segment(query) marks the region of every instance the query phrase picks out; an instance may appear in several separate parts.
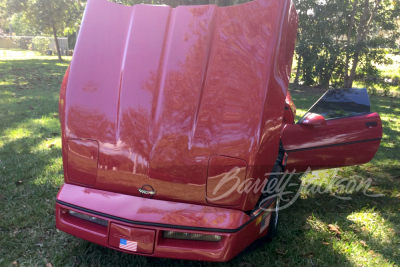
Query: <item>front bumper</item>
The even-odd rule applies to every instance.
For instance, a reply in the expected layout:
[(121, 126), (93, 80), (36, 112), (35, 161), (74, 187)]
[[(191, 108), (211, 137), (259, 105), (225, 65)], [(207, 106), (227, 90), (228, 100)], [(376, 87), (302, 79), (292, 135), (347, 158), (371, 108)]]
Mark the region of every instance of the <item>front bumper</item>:
[[(100, 245), (124, 252), (139, 255), (167, 258), (213, 261), (228, 261), (238, 254), (254, 241), (266, 234), (267, 230), (260, 233), (260, 216), (262, 211), (250, 216), (241, 211), (215, 207), (195, 205), (143, 198), (120, 194), (73, 185), (64, 184), (57, 197), (56, 208), (56, 225), (58, 229), (75, 236)], [(163, 231), (169, 231), (215, 235), (222, 236), (221, 240), (217, 242), (174, 239), (163, 238)], [(134, 252), (118, 247), (120, 238), (137, 240), (137, 251)], [(106, 226), (72, 216), (68, 210), (91, 216), (107, 221)]]

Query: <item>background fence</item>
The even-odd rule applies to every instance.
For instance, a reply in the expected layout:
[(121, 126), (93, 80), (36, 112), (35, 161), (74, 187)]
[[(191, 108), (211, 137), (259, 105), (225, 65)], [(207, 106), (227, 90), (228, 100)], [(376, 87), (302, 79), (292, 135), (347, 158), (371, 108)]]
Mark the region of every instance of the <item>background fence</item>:
[[(19, 49), (24, 50), (37, 51), (43, 54), (51, 54), (49, 53), (55, 54), (57, 53), (56, 44), (53, 37), (45, 37), (23, 36), (2, 36), (0, 39), (0, 49)], [(65, 56), (69, 54), (68, 38), (64, 37), (60, 37), (58, 40), (61, 55)]]

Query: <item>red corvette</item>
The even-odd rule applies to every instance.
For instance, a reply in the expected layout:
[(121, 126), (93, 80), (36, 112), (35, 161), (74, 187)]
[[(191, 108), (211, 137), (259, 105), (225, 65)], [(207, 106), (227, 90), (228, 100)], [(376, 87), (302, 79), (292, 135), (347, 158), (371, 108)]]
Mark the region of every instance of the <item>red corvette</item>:
[(204, 6), (180, 6), (174, 9), (168, 6), (137, 5), (130, 7), (111, 3), (105, 0), (89, 0), (87, 5), (73, 59), (61, 87), (59, 111), (62, 128), (62, 145), (65, 182), (57, 197), (56, 224), (58, 229), (89, 241), (117, 250), (138, 255), (195, 260), (228, 261), (256, 240), (276, 234), (280, 198), (269, 198), (261, 188), (251, 191), (240, 188), (245, 182), (261, 179), (266, 188), (271, 178), (278, 178), (282, 170), (302, 172), (309, 168), (313, 170), (366, 163), (373, 158), (379, 146), (382, 134), (382, 124), (378, 114), (370, 112), (369, 98), (366, 89), (329, 90), (298, 123), (294, 122), (296, 110), (288, 91), (298, 20), (295, 9), (290, 0), (258, 0), (230, 7)]

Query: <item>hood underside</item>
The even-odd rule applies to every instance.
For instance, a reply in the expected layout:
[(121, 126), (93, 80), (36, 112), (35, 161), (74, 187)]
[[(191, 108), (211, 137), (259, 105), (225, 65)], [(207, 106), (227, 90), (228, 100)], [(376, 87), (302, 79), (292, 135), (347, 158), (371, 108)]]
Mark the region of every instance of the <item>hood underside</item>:
[[(265, 121), (266, 99), (271, 77), (277, 76), (276, 54), (279, 49), (283, 25), (289, 17), (290, 1), (274, 0), (258, 0), (240, 5), (220, 8), (214, 5), (202, 6), (180, 6), (174, 9), (168, 6), (137, 5), (130, 7), (111, 3), (105, 0), (89, 0), (86, 9), (70, 70), (65, 99), (65, 115), (63, 139), (66, 146), (72, 139), (74, 146), (83, 140), (90, 140), (88, 153), (92, 161), (89, 165), (93, 168), (93, 160), (97, 160), (97, 173), (92, 185), (97, 188), (140, 196), (139, 188), (149, 184), (157, 192), (155, 198), (201, 203), (205, 203), (205, 189), (209, 159), (213, 155), (222, 155), (243, 160), (249, 164), (253, 162), (259, 147)], [(279, 118), (267, 118), (275, 132), (279, 132)], [(289, 70), (285, 64), (279, 72), (286, 82)], [(283, 84), (274, 94), (284, 99), (285, 93)], [(93, 150), (98, 144), (98, 155), (93, 155)], [(69, 166), (79, 165), (79, 157)]]

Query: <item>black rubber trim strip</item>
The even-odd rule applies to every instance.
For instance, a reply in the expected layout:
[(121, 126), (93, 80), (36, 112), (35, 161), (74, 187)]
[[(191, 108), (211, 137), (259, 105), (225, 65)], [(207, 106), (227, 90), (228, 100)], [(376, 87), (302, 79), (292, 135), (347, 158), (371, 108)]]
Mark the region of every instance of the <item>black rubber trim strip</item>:
[[(77, 206), (61, 201), (57, 199), (56, 201), (57, 203), (65, 206), (97, 215), (104, 217), (131, 224), (138, 225), (149, 226), (169, 228), (186, 230), (201, 231), (213, 232), (226, 233), (235, 233), (239, 231), (249, 224), (254, 220), (262, 213), (262, 209), (256, 214), (250, 217), (249, 221), (246, 222), (239, 227), (235, 229), (208, 228), (198, 227), (182, 226), (166, 224), (154, 223), (135, 221), (122, 218), (106, 214)], [(266, 203), (265, 207), (270, 205), (275, 199), (272, 199)]]
[(335, 144), (322, 146), (311, 147), (299, 149), (290, 150), (286, 150), (286, 153), (302, 151), (310, 150), (314, 149), (318, 149), (332, 147), (345, 145), (349, 145), (354, 144), (368, 142), (381, 140), (381, 138), (376, 138), (374, 139), (370, 139), (358, 141), (356, 141), (344, 143)]
[(377, 126), (377, 122), (376, 121), (374, 122), (368, 122), (364, 124), (368, 127), (371, 126)]

